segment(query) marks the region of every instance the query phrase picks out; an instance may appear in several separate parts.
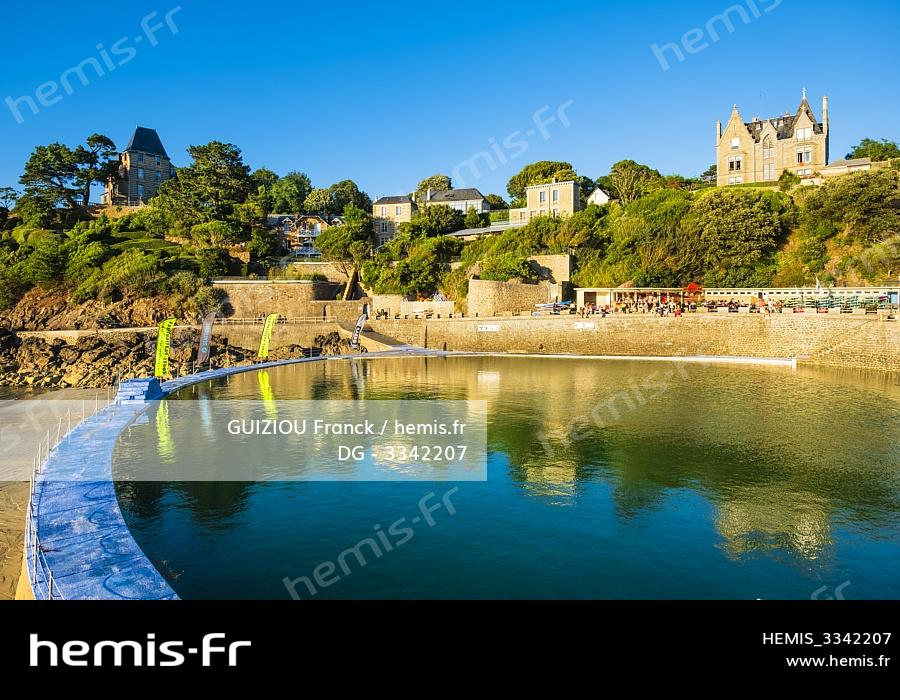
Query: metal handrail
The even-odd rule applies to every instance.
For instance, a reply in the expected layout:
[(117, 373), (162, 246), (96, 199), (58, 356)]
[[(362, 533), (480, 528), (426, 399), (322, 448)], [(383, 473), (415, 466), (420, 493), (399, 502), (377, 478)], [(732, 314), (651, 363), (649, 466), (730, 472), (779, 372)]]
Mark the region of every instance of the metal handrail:
[[(278, 321), (278, 325), (296, 325), (320, 323), (336, 323), (337, 319), (330, 317), (303, 317), (291, 318), (281, 317)], [(216, 325), (262, 325), (265, 321), (265, 317), (259, 318), (247, 318), (249, 319), (232, 318), (216, 319)]]
[(35, 497), (38, 477), (43, 473), (43, 466), (49, 459), (51, 453), (81, 424), (89, 417), (95, 416), (100, 411), (115, 403), (113, 398), (118, 391), (118, 378), (116, 384), (107, 388), (107, 399), (101, 410), (99, 392), (95, 396), (93, 412), (88, 416), (88, 401), (82, 400), (81, 420), (72, 425), (72, 414), (70, 409), (67, 413), (65, 433), (63, 430), (63, 416), (59, 418), (55, 441), (52, 440), (52, 431), (48, 429), (45, 438), (40, 440), (37, 446), (37, 453), (33, 460), (33, 468), (30, 482), (29, 495), (26, 513), (26, 521), (24, 554), (31, 563), (29, 571), (29, 581), (33, 592), (39, 591), (45, 594), (47, 600), (65, 600), (66, 598), (54, 578), (52, 570), (46, 557), (47, 548), (41, 542), (35, 519), (37, 505)]

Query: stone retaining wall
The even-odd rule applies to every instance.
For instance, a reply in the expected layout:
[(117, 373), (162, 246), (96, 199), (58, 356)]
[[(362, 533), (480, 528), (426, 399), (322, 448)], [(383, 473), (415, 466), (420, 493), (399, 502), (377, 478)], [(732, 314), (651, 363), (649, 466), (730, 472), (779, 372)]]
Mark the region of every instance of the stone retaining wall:
[(328, 282), (315, 282), (271, 281), (241, 282), (215, 282), (212, 286), (225, 292), (228, 305), (234, 318), (249, 319), (272, 313), (277, 313), (287, 318), (322, 318), (355, 323), (362, 311), (365, 301), (343, 302), (334, 299), (343, 289), (341, 284)]
[(426, 321), (398, 320), (373, 321), (370, 326), (378, 332), (409, 344), (441, 350), (461, 351), (666, 357), (671, 356), (722, 356), (796, 359), (813, 364), (868, 369), (900, 371), (900, 323), (880, 320), (876, 317), (846, 317), (791, 315), (714, 315), (696, 314), (680, 318), (637, 315), (582, 319), (575, 316), (543, 318), (435, 319)]
[(468, 316), (488, 317), (503, 313), (516, 312), (533, 312), (537, 304), (544, 304), (553, 300), (555, 296), (549, 284), (544, 282), (536, 284), (525, 284), (517, 282), (500, 282), (487, 280), (473, 279), (469, 281), (467, 299)]

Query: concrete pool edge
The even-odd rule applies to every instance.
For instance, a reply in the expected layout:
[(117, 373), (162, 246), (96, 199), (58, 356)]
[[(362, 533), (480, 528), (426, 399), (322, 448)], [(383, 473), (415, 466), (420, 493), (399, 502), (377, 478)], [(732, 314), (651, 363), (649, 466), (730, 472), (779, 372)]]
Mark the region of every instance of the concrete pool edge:
[[(35, 599), (156, 600), (177, 600), (178, 596), (132, 537), (119, 506), (112, 477), (112, 458), (116, 443), (122, 432), (151, 406), (151, 402), (136, 405), (110, 404), (77, 426), (50, 453), (35, 481), (32, 495), (33, 519), (41, 554), (52, 577), (52, 584), (48, 581), (43, 568), (36, 560), (34, 544), (26, 532), (25, 565), (28, 575), (27, 583)], [(590, 359), (776, 365), (796, 367), (796, 360), (753, 358), (587, 356), (571, 355), (530, 355), (513, 353), (463, 352), (429, 350), (408, 346), (385, 352), (311, 358), (302, 358), (213, 370), (163, 383), (163, 399), (180, 390), (204, 382), (256, 371), (313, 362), (403, 358), (407, 357), (530, 357), (552, 359)], [(102, 479), (72, 484), (73, 476), (83, 472), (88, 463), (95, 475), (100, 464)]]
[[(125, 522), (116, 496), (112, 474), (112, 458), (118, 436), (153, 404), (149, 402), (144, 404), (110, 404), (77, 426), (51, 451), (35, 479), (31, 502), (33, 506), (33, 524), (40, 547), (39, 553), (30, 532), (26, 532), (24, 557), (27, 585), (34, 599), (143, 600), (175, 600), (179, 597), (136, 543)], [(387, 352), (328, 357), (301, 358), (212, 370), (168, 381), (163, 384), (163, 399), (186, 387), (243, 373), (313, 362), (389, 357), (400, 357), (444, 354), (410, 347)], [(103, 478), (76, 483), (78, 474), (84, 472), (89, 463), (92, 476), (100, 474)], [(45, 563), (47, 571), (37, 559), (38, 553)]]

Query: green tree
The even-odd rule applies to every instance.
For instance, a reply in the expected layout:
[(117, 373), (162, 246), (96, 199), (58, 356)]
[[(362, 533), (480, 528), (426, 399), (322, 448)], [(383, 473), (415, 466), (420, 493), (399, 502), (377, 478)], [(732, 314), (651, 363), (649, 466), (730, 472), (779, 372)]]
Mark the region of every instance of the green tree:
[(73, 150), (61, 143), (54, 143), (49, 145), (36, 147), (26, 163), (20, 182), (24, 187), (24, 195), (37, 205), (41, 205), (53, 208), (64, 206), (72, 210), (76, 209), (81, 191), (78, 169), (78, 158)]
[(533, 185), (550, 183), (555, 178), (560, 181), (564, 181), (568, 179), (577, 179), (573, 166), (568, 162), (546, 161), (540, 161), (526, 166), (509, 180), (507, 190), (511, 198), (515, 200), (524, 199), (526, 188)]
[(278, 175), (270, 169), (263, 167), (252, 172), (250, 176), (251, 178), (251, 185), (254, 190), (256, 190), (260, 187), (264, 187), (270, 191), (279, 180)]
[(316, 240), (316, 245), (324, 259), (331, 261), (349, 278), (343, 297), (346, 301), (350, 299), (358, 281), (359, 271), (371, 248), (372, 220), (367, 212), (352, 204), (348, 204), (343, 211), (344, 224), (326, 229)]
[[(489, 216), (478, 213), (474, 207), (470, 207), (464, 219), (464, 224), (467, 229), (472, 229), (484, 227), (489, 225)], [(488, 223), (484, 222), (487, 217)]]
[(409, 223), (400, 224), (400, 229), (409, 231), (413, 237), (430, 237), (441, 236), (466, 228), (465, 216), (458, 210), (445, 205), (432, 205), (419, 210)]
[(779, 244), (785, 239), (790, 221), (791, 206), (790, 199), (778, 192), (751, 190), (717, 189), (697, 199), (684, 225), (695, 233), (694, 242), (702, 252), (705, 271), (704, 283), (708, 286), (767, 286), (774, 272), (774, 254)]
[(236, 207), (244, 202), (253, 190), (248, 168), (243, 162), (240, 149), (233, 145), (214, 141), (204, 145), (188, 147), (188, 152), (194, 161), (188, 166), (177, 170), (176, 177), (163, 183), (152, 202), (155, 207), (169, 216), (177, 228), (188, 228), (194, 224), (215, 221), (227, 221), (234, 216)]
[(484, 280), (489, 280), (505, 282), (510, 280), (519, 278), (532, 281), (537, 280), (537, 273), (526, 257), (512, 252), (508, 252), (484, 259), (481, 263), (479, 277)]
[(78, 165), (78, 176), (77, 181), (81, 187), (82, 199), (82, 206), (86, 207), (90, 201), (91, 188), (94, 183), (104, 184), (110, 176), (114, 175), (118, 168), (118, 153), (114, 142), (109, 138), (101, 134), (93, 134), (86, 139), (86, 146), (78, 146), (75, 150), (75, 155)]
[(303, 207), (304, 211), (311, 213), (328, 214), (334, 211), (334, 203), (331, 190), (322, 188), (316, 188), (311, 191), (304, 201)]
[(509, 205), (502, 196), (495, 194), (488, 194), (485, 198), (488, 202), (492, 211), (500, 211), (509, 209)]
[(344, 180), (332, 185), (329, 189), (331, 196), (331, 209), (326, 212), (330, 214), (339, 214), (344, 211), (347, 206), (350, 205), (366, 211), (371, 211), (372, 203), (370, 198), (366, 193), (362, 192), (354, 181), (350, 180)]
[(278, 250), (278, 242), (275, 236), (269, 231), (263, 228), (255, 228), (252, 232), (248, 248), (255, 259), (262, 260), (274, 256)]
[(266, 225), (269, 214), (273, 212), (273, 201), (268, 189), (264, 186), (259, 186), (256, 192), (249, 194), (246, 201), (235, 206), (235, 215), (238, 221), (250, 227), (262, 227)]
[(430, 237), (417, 237), (405, 230), (392, 239), (371, 259), (366, 262), (363, 268), (362, 277), (367, 287), (379, 294), (394, 294), (423, 296), (429, 296), (439, 289), (444, 276), (444, 270), (452, 258), (459, 253), (462, 243), (456, 239), (444, 236)]
[(228, 273), (230, 267), (231, 259), (226, 249), (218, 247), (207, 247), (200, 250), (196, 255), (199, 267), (199, 274), (205, 278), (210, 278), (224, 276)]
[(794, 173), (788, 170), (784, 170), (780, 176), (778, 182), (779, 189), (783, 192), (787, 192), (800, 184), (801, 178)]
[(17, 191), (11, 187), (0, 187), (0, 208), (4, 209), (8, 212), (14, 207), (19, 195)]
[(854, 147), (845, 157), (849, 159), (862, 158), (870, 158), (873, 162), (888, 161), (896, 158), (900, 158), (900, 146), (895, 142), (890, 141), (886, 139), (876, 140), (868, 138), (864, 138), (861, 142)]
[(66, 266), (66, 251), (59, 237), (53, 234), (48, 234), (38, 239), (30, 253), (22, 265), (21, 274), (23, 281), (32, 284), (41, 285), (56, 284), (62, 281), (63, 276)]
[(612, 166), (607, 182), (612, 196), (623, 204), (628, 204), (662, 186), (662, 178), (659, 172), (645, 165), (637, 163), (632, 160), (624, 160), (616, 163)]
[(306, 200), (312, 190), (311, 182), (308, 176), (303, 173), (292, 171), (281, 178), (272, 186), (271, 191), (273, 212), (291, 214), (298, 214), (304, 211)]
[(241, 229), (236, 225), (231, 223), (220, 221), (212, 221), (202, 224), (197, 224), (191, 228), (191, 233), (193, 240), (202, 245), (218, 248), (232, 244), (239, 240), (241, 233)]
[(10, 187), (0, 187), (0, 229), (2, 229), (8, 220), (10, 212), (15, 205), (18, 198), (18, 192), (14, 189)]

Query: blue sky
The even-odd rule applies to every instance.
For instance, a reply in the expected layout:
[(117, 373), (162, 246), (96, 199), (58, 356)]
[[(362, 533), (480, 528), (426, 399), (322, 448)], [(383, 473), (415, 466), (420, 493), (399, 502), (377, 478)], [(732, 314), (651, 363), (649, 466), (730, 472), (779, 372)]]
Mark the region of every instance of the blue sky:
[[(5, 6), (0, 57), (5, 68), (0, 99), (0, 185), (14, 185), (33, 146), (58, 140), (74, 146), (92, 132), (106, 133), (122, 147), (136, 124), (156, 128), (176, 165), (187, 165), (186, 147), (216, 139), (239, 145), (250, 167), (305, 171), (320, 187), (350, 177), (373, 196), (409, 192), (420, 179), (437, 172), (462, 174), (462, 184), (505, 195), (507, 179), (529, 162), (546, 159), (571, 161), (581, 174), (597, 178), (619, 159), (632, 158), (670, 174), (699, 175), (714, 159), (715, 119), (726, 121), (736, 101), (746, 119), (796, 110), (804, 85), (818, 117), (823, 93), (830, 97), (833, 160), (865, 136), (900, 140), (900, 93), (897, 89), (898, 47), (878, 29), (900, 26), (900, 5), (892, 0), (812, 3), (795, 0), (718, 0), (698, 2), (480, 2), (308, 3), (257, 1), (144, 0), (126, 3), (16, 2)], [(87, 58), (102, 62), (104, 51), (115, 68), (98, 77), (88, 65), (89, 85), (70, 76), (71, 95), (58, 88), (49, 107), (38, 104), (37, 89)], [(717, 38), (705, 28), (711, 18), (734, 6), (732, 32), (719, 22)], [(666, 48), (669, 69), (665, 71), (650, 46), (677, 43), (685, 61)], [(38, 114), (19, 102), (20, 124), (5, 101), (27, 95), (36, 102)], [(144, 24), (160, 25), (150, 41), (141, 20), (155, 12)], [(562, 107), (561, 116), (538, 130), (534, 119), (549, 120)], [(684, 50), (683, 36), (696, 28), (688, 42), (695, 52)], [(464, 165), (477, 155), (478, 173)], [(110, 48), (127, 36), (116, 56)], [(177, 7), (169, 27), (163, 17)]]

